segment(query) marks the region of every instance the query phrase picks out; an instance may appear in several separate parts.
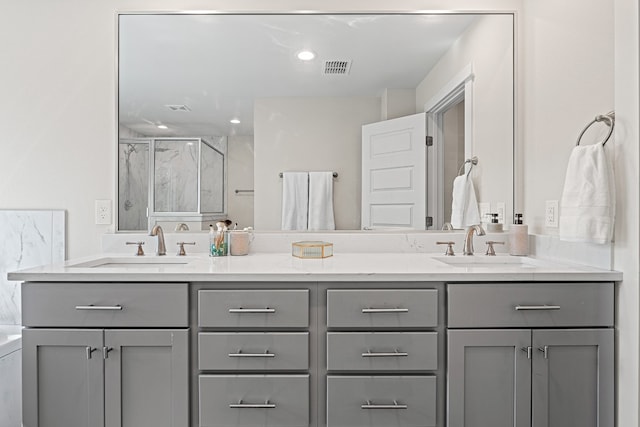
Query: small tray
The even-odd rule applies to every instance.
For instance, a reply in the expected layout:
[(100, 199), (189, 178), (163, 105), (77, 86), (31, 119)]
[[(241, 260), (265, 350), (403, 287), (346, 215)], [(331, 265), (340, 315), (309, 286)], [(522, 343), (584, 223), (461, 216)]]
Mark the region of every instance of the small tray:
[(331, 243), (320, 241), (301, 241), (292, 243), (292, 255), (295, 257), (307, 259), (314, 259), (325, 258), (333, 256), (333, 244)]

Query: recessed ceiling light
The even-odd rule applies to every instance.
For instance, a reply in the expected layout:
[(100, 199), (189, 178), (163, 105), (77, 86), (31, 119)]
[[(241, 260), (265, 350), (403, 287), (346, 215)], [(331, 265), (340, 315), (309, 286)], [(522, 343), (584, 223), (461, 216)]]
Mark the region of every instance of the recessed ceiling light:
[(242, 122), (239, 119), (235, 118), (234, 118), (230, 120), (230, 123), (235, 124), (239, 124)]
[(159, 129), (168, 129), (168, 127), (167, 126), (162, 124), (158, 124), (157, 127)]
[(303, 61), (309, 61), (314, 59), (316, 55), (315, 54), (314, 52), (307, 50), (302, 50), (304, 51), (300, 51), (297, 55), (298, 59), (302, 60)]

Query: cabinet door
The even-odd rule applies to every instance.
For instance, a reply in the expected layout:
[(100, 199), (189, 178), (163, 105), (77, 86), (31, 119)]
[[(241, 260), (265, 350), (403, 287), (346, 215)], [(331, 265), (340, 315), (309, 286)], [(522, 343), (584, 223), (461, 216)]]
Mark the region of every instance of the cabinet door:
[(447, 418), (449, 427), (523, 427), (530, 426), (531, 366), (527, 350), (530, 346), (532, 331), (528, 330), (448, 330), (448, 414)]
[(101, 352), (103, 341), (103, 330), (36, 329), (24, 329), (22, 347), (23, 363), (23, 424), (27, 427), (104, 427), (104, 409), (103, 360)]
[(188, 330), (105, 330), (105, 427), (182, 427), (188, 425), (188, 400), (189, 396), (188, 383)]
[(614, 333), (612, 329), (594, 329), (590, 330), (537, 330), (533, 332), (534, 357), (533, 362), (533, 427), (609, 427), (614, 425)]

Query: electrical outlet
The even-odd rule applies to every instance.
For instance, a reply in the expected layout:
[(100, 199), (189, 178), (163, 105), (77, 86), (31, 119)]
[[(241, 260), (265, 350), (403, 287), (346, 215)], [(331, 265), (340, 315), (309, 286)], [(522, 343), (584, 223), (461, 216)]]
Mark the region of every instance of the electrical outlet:
[(489, 223), (489, 219), (486, 215), (490, 213), (490, 203), (486, 202), (480, 202), (482, 203), (478, 203), (479, 210), (480, 212), (481, 222), (485, 223)]
[(496, 204), (496, 208), (495, 212), (498, 213), (498, 222), (502, 224), (506, 223), (505, 222), (505, 211), (506, 207), (505, 206), (505, 202), (497, 202)]
[(545, 226), (547, 227), (554, 228), (558, 228), (558, 223), (559, 209), (558, 200), (547, 200), (545, 203)]
[(112, 209), (111, 200), (95, 200), (95, 225), (108, 225), (112, 223)]

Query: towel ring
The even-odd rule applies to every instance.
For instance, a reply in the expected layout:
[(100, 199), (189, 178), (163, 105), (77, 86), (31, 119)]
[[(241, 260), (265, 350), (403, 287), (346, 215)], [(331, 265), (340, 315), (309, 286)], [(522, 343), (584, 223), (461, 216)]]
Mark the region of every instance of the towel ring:
[(608, 127), (609, 125), (609, 130), (605, 138), (601, 143), (603, 147), (612, 135), (614, 129), (615, 121), (615, 112), (612, 111), (604, 115), (598, 115), (588, 124), (586, 126), (582, 131), (577, 139), (576, 146), (579, 146), (582, 137), (589, 127), (598, 122), (604, 122)]
[(458, 172), (458, 175), (461, 175), (463, 171), (465, 166), (467, 163), (471, 163), (471, 166), (468, 172), (467, 173), (467, 177), (468, 177), (473, 167), (473, 166), (478, 164), (478, 160), (477, 156), (472, 156), (474, 157), (465, 160), (465, 161), (460, 168)]

